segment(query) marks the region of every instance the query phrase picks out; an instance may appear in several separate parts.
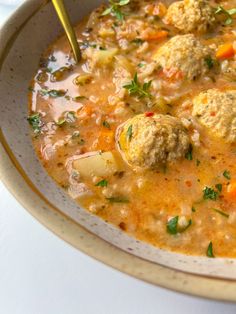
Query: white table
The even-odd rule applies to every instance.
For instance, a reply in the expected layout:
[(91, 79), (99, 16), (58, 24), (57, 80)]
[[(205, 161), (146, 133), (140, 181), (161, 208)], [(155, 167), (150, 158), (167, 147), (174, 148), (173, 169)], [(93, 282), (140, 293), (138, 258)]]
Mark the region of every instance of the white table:
[[(236, 314), (236, 304), (227, 304), (186, 296), (153, 286), (127, 276), (102, 264), (79, 252), (61, 240), (41, 225), (17, 202), (0, 181), (0, 314), (155, 314), (186, 314), (207, 314), (211, 313), (218, 314)], [(0, 25), (15, 7), (9, 7), (2, 5), (0, 0)]]

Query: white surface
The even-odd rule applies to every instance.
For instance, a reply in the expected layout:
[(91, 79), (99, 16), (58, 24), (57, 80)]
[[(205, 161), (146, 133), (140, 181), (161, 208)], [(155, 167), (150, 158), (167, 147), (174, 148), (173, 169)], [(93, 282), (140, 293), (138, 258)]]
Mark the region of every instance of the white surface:
[[(157, 314), (207, 314), (211, 313), (218, 314), (236, 314), (236, 305), (209, 301), (182, 295), (153, 286), (127, 276), (104, 265), (86, 256), (65, 243), (42, 226), (23, 209), (0, 182), (0, 314)], [(0, 24), (13, 9), (0, 5)]]

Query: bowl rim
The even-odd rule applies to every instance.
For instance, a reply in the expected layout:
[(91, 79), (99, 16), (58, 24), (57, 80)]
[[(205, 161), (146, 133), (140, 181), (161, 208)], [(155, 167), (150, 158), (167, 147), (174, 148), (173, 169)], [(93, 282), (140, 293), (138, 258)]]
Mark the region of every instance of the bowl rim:
[[(97, 236), (93, 234), (77, 223), (63, 214), (44, 199), (33, 185), (18, 162), (5, 139), (0, 125), (0, 179), (5, 185), (11, 193), (26, 210), (36, 219), (48, 229), (72, 246), (93, 258), (107, 265), (134, 277), (164, 288), (187, 294), (223, 301), (236, 301), (236, 280), (220, 279), (187, 273), (169, 268), (143, 259), (126, 252), (114, 246)], [(0, 36), (1, 40), (0, 51), (0, 70), (5, 58), (13, 45), (17, 35), (32, 16), (39, 11), (42, 6), (46, 5), (50, 1), (46, 0), (40, 2), (37, 0), (26, 0), (10, 17), (0, 29)], [(42, 206), (45, 210), (39, 210)], [(25, 18), (20, 19), (21, 15)]]

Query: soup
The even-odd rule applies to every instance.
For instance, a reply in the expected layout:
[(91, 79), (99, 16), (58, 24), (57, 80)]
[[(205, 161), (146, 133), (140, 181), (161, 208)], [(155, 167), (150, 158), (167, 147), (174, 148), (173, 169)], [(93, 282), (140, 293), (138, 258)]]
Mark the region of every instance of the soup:
[(64, 36), (55, 41), (42, 56), (38, 70), (30, 85), (29, 92), (29, 114), (28, 121), (32, 128), (32, 140), (37, 154), (48, 174), (77, 202), (93, 213), (131, 235), (160, 248), (192, 255), (205, 255), (209, 257), (236, 257), (236, 61), (235, 0), (218, 3), (204, 0), (194, 0), (171, 2), (121, 0), (100, 7), (75, 27), (82, 52), (82, 59), (79, 64), (75, 63), (69, 44)]

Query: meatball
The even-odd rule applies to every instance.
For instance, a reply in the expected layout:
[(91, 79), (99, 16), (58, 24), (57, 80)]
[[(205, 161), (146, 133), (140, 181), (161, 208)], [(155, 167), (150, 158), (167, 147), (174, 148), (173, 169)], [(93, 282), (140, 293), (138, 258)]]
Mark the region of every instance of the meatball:
[(185, 33), (189, 33), (193, 31), (204, 32), (215, 24), (215, 17), (213, 9), (209, 4), (209, 1), (205, 0), (185, 0), (183, 1), (178, 1), (171, 4), (168, 9), (165, 19), (167, 24), (171, 24), (181, 31)]
[(158, 67), (161, 67), (166, 75), (173, 75), (173, 73), (179, 73), (182, 78), (193, 80), (200, 76), (205, 74), (209, 71), (209, 67), (206, 60), (212, 56), (213, 52), (209, 47), (205, 46), (191, 34), (186, 35), (178, 35), (172, 38), (166, 43), (158, 49), (154, 56), (154, 60), (156, 61)]
[(211, 89), (201, 93), (193, 99), (193, 109), (192, 113), (197, 119), (204, 127), (208, 128), (210, 133), (215, 136), (223, 139), (227, 142), (231, 143), (236, 141), (236, 90), (230, 90), (223, 92), (219, 90), (215, 89)]
[(139, 114), (125, 122), (118, 130), (118, 134), (117, 138), (119, 147), (123, 157), (131, 166), (137, 166), (146, 169), (155, 169), (164, 165), (168, 162), (173, 162), (182, 157), (186, 154), (190, 146), (189, 137), (186, 130), (179, 119), (168, 115), (156, 114), (151, 115), (147, 114)]

